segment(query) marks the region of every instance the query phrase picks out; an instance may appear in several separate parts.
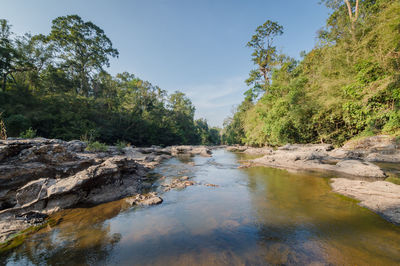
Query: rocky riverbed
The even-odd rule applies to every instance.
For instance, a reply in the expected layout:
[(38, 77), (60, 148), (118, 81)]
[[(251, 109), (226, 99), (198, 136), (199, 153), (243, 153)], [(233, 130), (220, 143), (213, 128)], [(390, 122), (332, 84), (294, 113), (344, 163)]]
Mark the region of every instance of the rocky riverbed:
[(342, 147), (335, 149), (331, 144), (289, 144), (276, 149), (269, 147), (257, 148), (242, 146), (231, 146), (226, 149), (235, 152), (240, 152), (248, 154), (262, 156), (255, 159), (245, 161), (242, 167), (262, 166), (286, 169), (297, 171), (313, 171), (328, 172), (343, 177), (332, 179), (332, 186), (334, 191), (340, 194), (348, 196), (360, 201), (360, 205), (380, 214), (388, 220), (394, 223), (400, 224), (400, 186), (386, 181), (384, 181), (389, 174), (374, 163), (400, 163), (400, 146), (398, 140), (390, 136), (382, 135), (353, 140), (347, 143)]
[(157, 166), (160, 162), (173, 156), (191, 156), (196, 155), (211, 156), (211, 149), (201, 146), (176, 146), (164, 148), (154, 146), (149, 148), (138, 148), (128, 147), (121, 149), (110, 147), (104, 152), (86, 152), (86, 143), (77, 140), (68, 142), (60, 140), (37, 138), (35, 139), (10, 139), (0, 141), (0, 242), (4, 242), (12, 237), (18, 232), (31, 226), (43, 223), (48, 215), (60, 210), (80, 206), (91, 206), (128, 197), (133, 205), (149, 205), (162, 203), (162, 199), (155, 193), (142, 194), (150, 181), (147, 174), (149, 170)]
[[(176, 156), (190, 157), (196, 155), (211, 157), (212, 147), (196, 146), (174, 146), (165, 148), (154, 146), (146, 148), (127, 147), (122, 149), (110, 147), (104, 152), (86, 152), (86, 143), (79, 141), (66, 141), (38, 138), (35, 139), (11, 139), (0, 141), (0, 243), (8, 240), (21, 230), (45, 223), (48, 216), (60, 210), (83, 206), (92, 206), (111, 201), (126, 198), (129, 204), (139, 206), (160, 204), (163, 200), (156, 192), (147, 193), (153, 181), (148, 172), (166, 159)], [(348, 143), (339, 149), (327, 144), (307, 145), (289, 144), (276, 149), (268, 147), (260, 148), (237, 146), (223, 147), (230, 151), (246, 153), (259, 157), (255, 159), (245, 161), (241, 167), (262, 166), (300, 171), (316, 171), (329, 172), (342, 178), (332, 179), (332, 187), (335, 192), (357, 199), (361, 205), (375, 211), (393, 223), (400, 223), (400, 186), (384, 181), (388, 174), (375, 163), (377, 162), (400, 163), (400, 150), (396, 140), (387, 136), (376, 136)], [(191, 180), (186, 175), (167, 183), (161, 183), (162, 192), (174, 189), (181, 189), (194, 185), (217, 186), (212, 184), (202, 184)]]

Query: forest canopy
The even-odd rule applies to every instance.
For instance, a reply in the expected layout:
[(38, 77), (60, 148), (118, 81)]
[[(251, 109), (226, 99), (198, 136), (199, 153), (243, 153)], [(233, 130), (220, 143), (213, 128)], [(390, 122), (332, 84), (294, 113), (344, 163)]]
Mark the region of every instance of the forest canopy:
[(191, 101), (181, 92), (177, 91), (171, 94), (160, 88), (140, 79), (133, 74), (124, 72), (113, 76), (104, 69), (109, 66), (109, 58), (118, 57), (118, 51), (101, 28), (89, 21), (85, 21), (76, 14), (53, 19), (49, 35), (31, 35), (15, 36), (8, 21), (0, 18), (0, 76), (1, 80), (0, 103), (0, 121), (4, 121), (7, 137), (36, 136), (68, 140), (77, 139), (95, 140), (111, 144), (122, 141), (136, 145), (207, 144), (216, 144), (220, 142), (219, 129), (210, 127), (205, 119), (194, 120), (195, 109)]

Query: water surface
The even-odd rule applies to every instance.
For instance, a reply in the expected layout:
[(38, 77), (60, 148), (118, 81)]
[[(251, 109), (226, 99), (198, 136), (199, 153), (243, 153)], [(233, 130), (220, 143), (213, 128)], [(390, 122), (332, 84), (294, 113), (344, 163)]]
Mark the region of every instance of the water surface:
[[(400, 228), (390, 223), (368, 210), (358, 206), (356, 202), (332, 193), (329, 184), (329, 178), (314, 174), (294, 173), (282, 170), (261, 167), (245, 169), (236, 168), (242, 156), (217, 149), (212, 158), (196, 157), (190, 159), (195, 165), (188, 164), (187, 160), (170, 159), (156, 169), (153, 176), (166, 176), (165, 180), (156, 181), (156, 185), (184, 175), (188, 176), (200, 184), (181, 190), (172, 190), (161, 195), (165, 201), (161, 205), (135, 209), (122, 200), (93, 207), (69, 210), (56, 214), (54, 218), (63, 217), (63, 221), (54, 228), (45, 229), (29, 238), (23, 245), (9, 253), (1, 255), (0, 264), (17, 265), (33, 264), (122, 265), (248, 265), (271, 264), (328, 264), (387, 265), (400, 264)], [(207, 183), (215, 184), (220, 187), (206, 187)]]

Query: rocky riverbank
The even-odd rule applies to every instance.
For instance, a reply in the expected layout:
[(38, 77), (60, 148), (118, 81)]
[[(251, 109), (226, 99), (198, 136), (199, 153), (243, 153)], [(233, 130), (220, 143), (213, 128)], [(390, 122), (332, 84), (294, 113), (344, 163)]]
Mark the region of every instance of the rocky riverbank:
[(335, 149), (332, 145), (326, 144), (309, 144), (301, 145), (297, 144), (293, 145), (289, 144), (275, 149), (269, 147), (257, 148), (238, 146), (227, 147), (228, 150), (235, 152), (240, 152), (253, 155), (260, 155), (261, 157), (251, 160), (245, 161), (243, 167), (262, 166), (300, 171), (315, 171), (330, 172), (343, 178), (333, 178), (332, 187), (335, 192), (351, 197), (360, 201), (360, 205), (368, 208), (375, 212), (380, 214), (385, 218), (393, 223), (400, 224), (400, 186), (383, 180), (389, 175), (375, 163), (400, 163), (400, 146), (398, 140), (389, 136), (381, 135), (354, 140), (347, 143), (342, 147)]
[(176, 146), (164, 148), (154, 146), (149, 148), (138, 148), (128, 147), (121, 149), (110, 147), (104, 152), (86, 152), (86, 143), (79, 141), (66, 141), (38, 138), (36, 139), (10, 139), (0, 141), (0, 242), (4, 242), (18, 232), (31, 226), (44, 222), (47, 216), (62, 209), (71, 208), (78, 206), (90, 206), (127, 197), (131, 197), (133, 205), (148, 205), (161, 203), (162, 199), (156, 193), (142, 194), (150, 181), (147, 175), (148, 171), (158, 165), (162, 160), (177, 156), (191, 156), (196, 155), (211, 156), (211, 150), (202, 146)]

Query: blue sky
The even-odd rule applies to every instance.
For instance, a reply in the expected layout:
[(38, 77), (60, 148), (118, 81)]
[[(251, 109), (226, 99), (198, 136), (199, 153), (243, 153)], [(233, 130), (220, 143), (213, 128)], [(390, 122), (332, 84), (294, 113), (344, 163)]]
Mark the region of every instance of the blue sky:
[(276, 43), (280, 51), (298, 59), (301, 51), (310, 51), (316, 43), (316, 31), (324, 26), (329, 10), (318, 4), (319, 0), (145, 0), (59, 0), (1, 0), (0, 17), (9, 20), (15, 34), (22, 34), (26, 32), (47, 34), (50, 30), (51, 20), (56, 17), (71, 14), (77, 14), (85, 20), (92, 21), (104, 30), (120, 53), (120, 58), (111, 60), (111, 67), (107, 70), (113, 74), (125, 71), (130, 72), (170, 92), (181, 90), (189, 96), (196, 107), (196, 117), (205, 117), (211, 125), (221, 126), (224, 119), (231, 114), (233, 107), (241, 102), (246, 88), (244, 81), (253, 67), (250, 58), (251, 50), (245, 46), (257, 26), (264, 23), (267, 19), (278, 21), (284, 28), (284, 35), (278, 39)]

